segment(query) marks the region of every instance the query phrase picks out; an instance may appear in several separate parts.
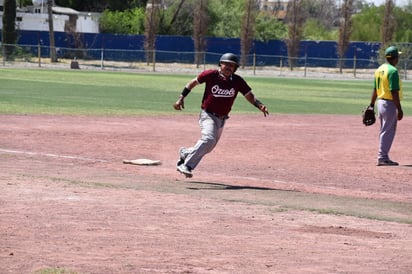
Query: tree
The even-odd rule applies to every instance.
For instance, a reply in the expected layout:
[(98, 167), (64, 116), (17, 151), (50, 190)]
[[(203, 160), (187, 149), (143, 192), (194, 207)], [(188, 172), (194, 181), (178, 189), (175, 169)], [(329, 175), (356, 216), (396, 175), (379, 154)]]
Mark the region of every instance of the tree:
[(160, 29), (160, 33), (173, 35), (174, 34), (181, 35), (185, 35), (182, 33), (189, 35), (193, 35), (193, 28), (192, 28), (194, 20), (191, 3), (185, 6), (186, 0), (182, 0), (178, 1), (173, 1), (165, 3), (168, 7), (164, 12), (164, 19), (161, 23)]
[(383, 20), (381, 28), (381, 37), (382, 47), (380, 48), (386, 48), (388, 44), (390, 44), (391, 43), (395, 32), (396, 26), (396, 22), (394, 16), (393, 17), (394, 4), (392, 0), (386, 0)]
[(129, 9), (140, 8), (144, 8), (147, 4), (148, 0), (120, 0), (122, 1), (116, 0), (55, 0), (56, 4), (60, 6), (69, 7), (81, 11), (85, 11), (102, 12), (106, 10), (113, 11), (125, 11)]
[(57, 55), (55, 45), (54, 29), (53, 24), (53, 17), (52, 12), (53, 0), (47, 0), (48, 16), (49, 31), (50, 49), (50, 58), (51, 62), (57, 62)]
[(248, 56), (252, 47), (253, 40), (255, 31), (256, 17), (257, 16), (258, 4), (256, 0), (244, 0), (244, 12), (242, 21), (241, 36), (241, 57), (240, 62), (242, 67), (246, 66)]
[(287, 28), (284, 23), (280, 22), (277, 18), (262, 14), (258, 14), (256, 19), (255, 34), (255, 40), (262, 41), (267, 41), (276, 39), (277, 40), (284, 40), (287, 36)]
[(195, 62), (198, 68), (203, 59), (206, 48), (206, 42), (205, 40), (207, 31), (208, 21), (207, 0), (198, 0), (198, 2), (194, 9), (193, 35), (195, 51)]
[(305, 0), (305, 10), (307, 18), (316, 19), (320, 27), (326, 29), (331, 30), (340, 23), (338, 22), (339, 14), (338, 10), (335, 0)]
[(353, 12), (353, 0), (344, 0), (342, 4), (341, 11), (341, 18), (339, 30), (338, 51), (339, 61), (339, 65), (340, 73), (342, 73), (343, 63), (343, 58), (349, 46), (350, 42), (350, 38), (352, 30), (352, 20), (351, 20)]
[(303, 26), (306, 18), (304, 14), (304, 4), (303, 0), (291, 0), (288, 4), (286, 19), (285, 17), (288, 27), (288, 38), (286, 39), (286, 43), (288, 51), (289, 67), (292, 71), (296, 63), (296, 57), (298, 56), (300, 47), (300, 41), (302, 36), (303, 30)]
[(353, 23), (353, 29), (351, 37), (351, 40), (356, 41), (380, 41), (380, 27), (382, 23), (383, 7), (377, 7), (373, 5), (371, 6), (367, 6), (362, 9), (362, 11), (354, 15), (352, 19)]
[(339, 25), (339, 12), (334, 0), (305, 0), (304, 4), (305, 16), (306, 18), (303, 29), (302, 39), (309, 40), (337, 40), (338, 33), (337, 28)]
[(243, 2), (238, 0), (210, 0), (210, 10), (209, 14), (210, 18), (209, 30), (210, 36), (216, 37), (239, 38), (240, 36), (241, 24), (241, 20), (238, 19), (242, 17), (243, 11)]
[[(122, 1), (116, 0), (106, 0), (107, 2), (107, 7), (109, 10), (116, 11), (125, 11), (129, 9), (139, 8), (147, 6), (148, 0), (120, 0)], [(104, 2), (104, 1), (99, 0), (95, 0), (95, 3)]]
[(18, 5), (20, 8), (26, 6), (31, 5), (33, 4), (32, 0), (18, 0)]
[(308, 18), (305, 23), (303, 29), (302, 39), (307, 40), (313, 40), (317, 41), (326, 40), (338, 40), (338, 30), (334, 29), (330, 29), (326, 26), (321, 23), (317, 18)]
[[(387, 28), (384, 23), (386, 3), (378, 7), (371, 5), (357, 6), (355, 1), (355, 7), (359, 11), (353, 15), (353, 29), (351, 37), (351, 40), (356, 41), (373, 41), (377, 42), (379, 41), (383, 42), (382, 34), (383, 28)], [(412, 42), (412, 31), (410, 27), (412, 24), (412, 4), (408, 4), (410, 5), (399, 7), (394, 6), (391, 14), (387, 12), (386, 17), (392, 18), (389, 24), (393, 24), (392, 42)]]
[(17, 33), (15, 28), (16, 10), (16, 0), (4, 0), (3, 7), (4, 9), (2, 21), (3, 24), (2, 35), (3, 55), (5, 60), (12, 60), (14, 51), (14, 48), (17, 41)]
[(155, 48), (156, 36), (159, 25), (160, 17), (160, 13), (159, 9), (161, 5), (161, 0), (150, 0), (147, 4), (146, 8), (145, 23), (145, 40), (144, 47), (146, 51), (146, 55), (147, 63), (153, 62), (154, 64), (154, 59), (155, 55), (154, 54)]
[(144, 8), (135, 8), (133, 9), (122, 11), (113, 11), (105, 10), (99, 20), (100, 27), (100, 31), (103, 33), (129, 34), (143, 34), (144, 32), (145, 11)]
[(394, 7), (394, 16), (396, 19), (396, 29), (394, 39), (394, 41), (411, 43), (412, 41), (412, 29), (409, 27), (412, 26), (412, 1), (410, 5), (402, 8), (398, 7)]

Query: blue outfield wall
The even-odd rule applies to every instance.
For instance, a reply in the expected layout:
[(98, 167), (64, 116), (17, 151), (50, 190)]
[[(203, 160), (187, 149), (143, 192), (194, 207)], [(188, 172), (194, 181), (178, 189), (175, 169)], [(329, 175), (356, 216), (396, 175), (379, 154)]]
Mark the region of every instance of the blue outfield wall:
[[(61, 58), (69, 50), (82, 48), (87, 49), (87, 58), (94, 59), (100, 59), (103, 51), (104, 59), (128, 61), (145, 61), (144, 44), (144, 35), (91, 34), (80, 34), (81, 45), (75, 45), (72, 35), (62, 32), (55, 32), (55, 44)], [(160, 62), (181, 62), (194, 63), (194, 43), (192, 38), (188, 36), (174, 36), (158, 35), (156, 41), (156, 60)], [(336, 67), (337, 51), (337, 41), (301, 41), (298, 65)], [(254, 41), (248, 62), (252, 65), (254, 52), (256, 55), (256, 65), (278, 65), (287, 63), (287, 48), (285, 42), (280, 40), (271, 40), (266, 42)], [(364, 68), (375, 67), (380, 47), (380, 42), (351, 42), (345, 56), (344, 67), (353, 67), (353, 59), (356, 54), (357, 61), (356, 68)], [(205, 61), (207, 63), (216, 63), (221, 54), (229, 51), (240, 55), (240, 38), (220, 38), (212, 37), (207, 39)], [(19, 31), (18, 45), (40, 45), (47, 49), (49, 45), (49, 33), (41, 31)], [(42, 50), (42, 55), (49, 56), (48, 50)]]

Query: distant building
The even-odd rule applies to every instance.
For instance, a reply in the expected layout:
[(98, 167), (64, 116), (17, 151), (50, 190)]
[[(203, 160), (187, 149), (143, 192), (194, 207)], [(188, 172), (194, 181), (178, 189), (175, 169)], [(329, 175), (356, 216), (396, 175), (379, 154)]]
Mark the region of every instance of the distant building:
[(289, 2), (288, 0), (261, 0), (260, 3), (260, 11), (269, 15), (276, 17), (278, 20), (283, 21), (286, 16), (287, 11), (287, 7)]
[[(99, 33), (99, 21), (100, 13), (80, 12), (70, 8), (55, 6), (52, 7), (53, 17), (53, 23), (54, 31), (58, 32), (85, 33)], [(19, 30), (45, 31), (49, 31), (47, 4), (47, 0), (32, 0), (33, 6), (18, 7), (16, 13), (16, 29)], [(0, 28), (2, 28), (3, 6), (4, 0), (0, 0)]]

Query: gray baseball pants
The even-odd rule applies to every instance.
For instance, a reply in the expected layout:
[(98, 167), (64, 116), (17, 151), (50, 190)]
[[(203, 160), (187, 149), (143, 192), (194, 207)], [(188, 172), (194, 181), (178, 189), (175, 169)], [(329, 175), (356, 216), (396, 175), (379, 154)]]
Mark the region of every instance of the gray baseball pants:
[(379, 146), (378, 161), (390, 160), (389, 156), (389, 152), (391, 148), (396, 132), (397, 124), (397, 109), (393, 101), (380, 99), (378, 102), (378, 114), (381, 124), (379, 138)]
[(190, 169), (195, 169), (201, 160), (205, 155), (213, 150), (218, 142), (222, 134), (225, 123), (228, 117), (223, 118), (219, 118), (205, 111), (206, 110), (201, 110), (199, 117), (199, 125), (201, 129), (201, 137), (193, 147), (183, 149), (180, 156), (185, 160), (184, 164)]

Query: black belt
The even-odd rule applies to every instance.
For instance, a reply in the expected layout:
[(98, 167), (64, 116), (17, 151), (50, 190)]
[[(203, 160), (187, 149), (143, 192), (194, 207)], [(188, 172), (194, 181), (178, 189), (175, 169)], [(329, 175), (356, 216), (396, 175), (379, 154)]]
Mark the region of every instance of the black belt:
[(226, 119), (229, 117), (226, 115), (220, 115), (213, 112), (211, 112), (206, 110), (204, 111), (211, 115), (215, 116), (217, 118), (222, 119), (220, 120)]
[(377, 99), (388, 101), (392, 101), (392, 99), (380, 98)]

